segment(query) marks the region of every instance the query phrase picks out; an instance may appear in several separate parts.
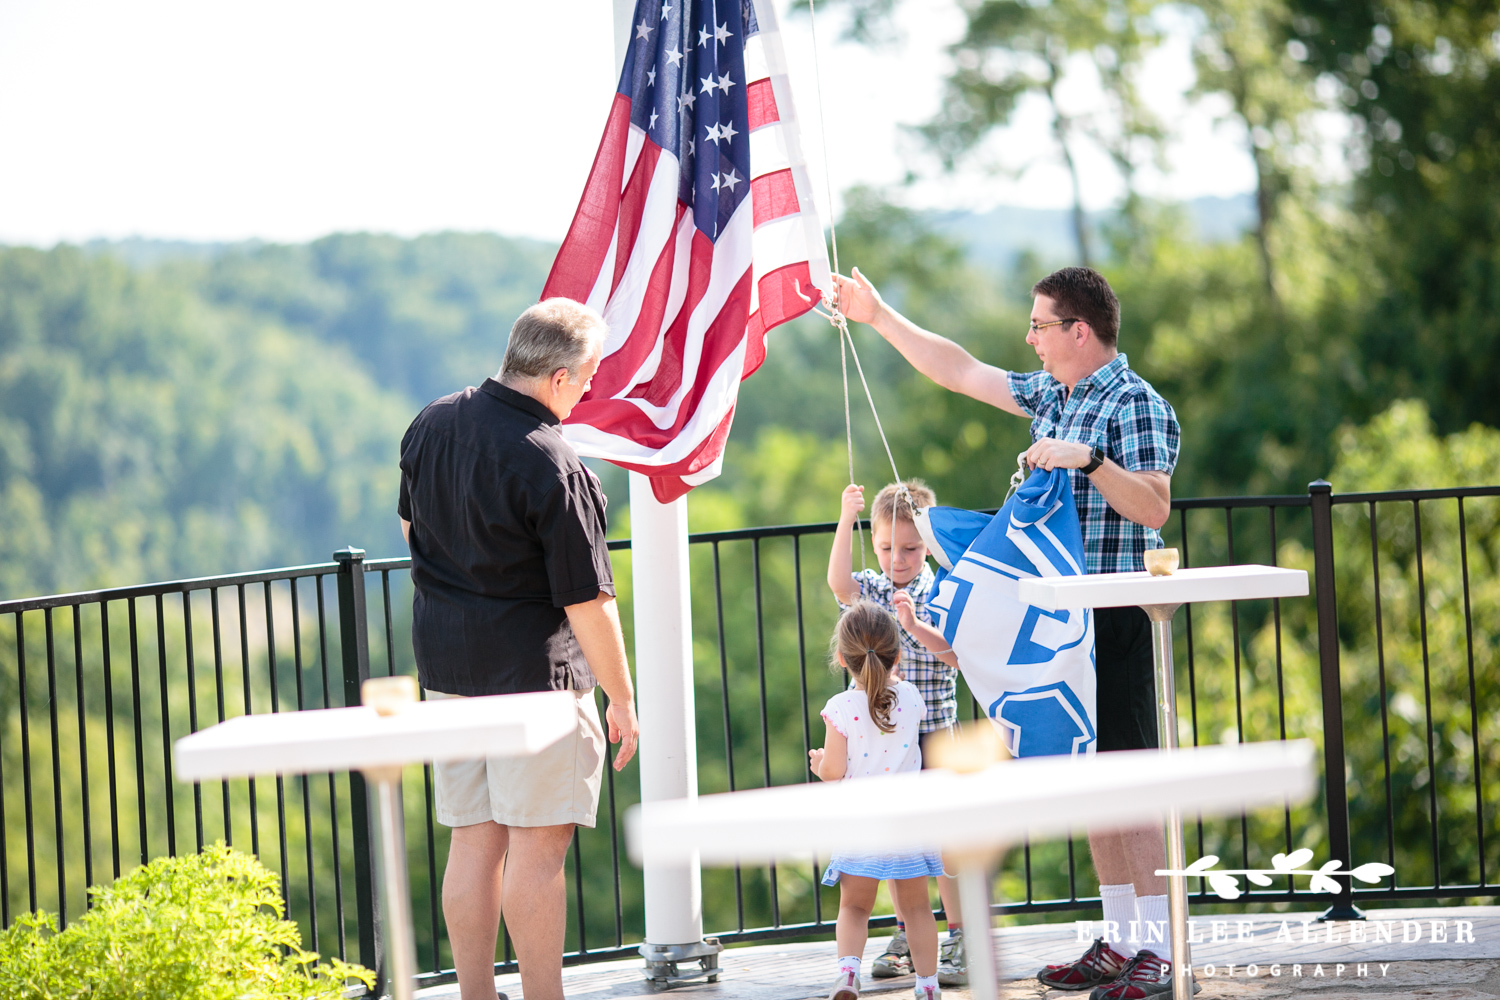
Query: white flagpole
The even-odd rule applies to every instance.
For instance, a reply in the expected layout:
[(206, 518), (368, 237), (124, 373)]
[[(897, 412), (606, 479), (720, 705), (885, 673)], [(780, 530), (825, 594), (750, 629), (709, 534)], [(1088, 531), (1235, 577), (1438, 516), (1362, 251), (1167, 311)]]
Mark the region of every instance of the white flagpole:
[[(686, 497), (664, 504), (655, 501), (649, 478), (633, 471), (630, 475), (630, 508), (637, 703), (640, 721), (640, 773), (642, 802), (693, 797), (697, 794), (696, 750)], [(702, 940), (700, 869), (696, 862), (688, 865), (645, 865), (644, 872), (646, 947), (695, 944)]]
[[(637, 707), (640, 722), (639, 763), (642, 802), (697, 797), (696, 742), (686, 496), (662, 505), (653, 495), (649, 478), (637, 472), (629, 473)], [(644, 866), (645, 942), (641, 947), (649, 978), (661, 982), (701, 978), (717, 981), (719, 943), (703, 941), (700, 866), (696, 860), (686, 864), (648, 864)], [(613, 0), (616, 80), (621, 70), (631, 35), (634, 0)]]

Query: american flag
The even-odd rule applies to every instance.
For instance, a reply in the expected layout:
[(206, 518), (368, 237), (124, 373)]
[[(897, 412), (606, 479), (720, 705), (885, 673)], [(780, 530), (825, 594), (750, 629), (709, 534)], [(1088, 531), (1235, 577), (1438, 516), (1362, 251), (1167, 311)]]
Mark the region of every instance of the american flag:
[(821, 223), (812, 202), (772, 0), (638, 0), (620, 82), (579, 208), (545, 285), (543, 297), (562, 296), (585, 302), (602, 312), (610, 327), (603, 360), (589, 393), (575, 409), (563, 431), (578, 451), (651, 476), (655, 496), (664, 503), (719, 475), (740, 381), (755, 371), (765, 358), (767, 330), (808, 310), (830, 283)]

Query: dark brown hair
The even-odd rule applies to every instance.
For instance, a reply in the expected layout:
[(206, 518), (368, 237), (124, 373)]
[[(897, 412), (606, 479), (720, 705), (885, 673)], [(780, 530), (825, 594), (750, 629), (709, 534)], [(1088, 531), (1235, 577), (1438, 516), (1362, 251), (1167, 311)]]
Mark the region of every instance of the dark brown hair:
[(922, 479), (910, 478), (899, 484), (893, 483), (882, 488), (877, 494), (873, 501), (871, 518), (873, 523), (892, 523), (896, 519), (912, 522), (914, 513), (899, 495), (899, 486), (904, 485), (918, 508), (936, 505), (935, 493)]
[(1032, 288), (1032, 296), (1046, 296), (1055, 302), (1059, 318), (1075, 318), (1088, 323), (1101, 343), (1107, 347), (1116, 347), (1120, 320), (1120, 303), (1104, 277), (1092, 268), (1075, 266), (1061, 269), (1038, 281)]
[(866, 693), (871, 717), (882, 732), (889, 733), (895, 729), (891, 716), (897, 700), (891, 675), (900, 655), (899, 633), (896, 619), (885, 609), (869, 601), (860, 600), (843, 613), (837, 624), (831, 644), (831, 667), (837, 672), (841, 663), (856, 680)]

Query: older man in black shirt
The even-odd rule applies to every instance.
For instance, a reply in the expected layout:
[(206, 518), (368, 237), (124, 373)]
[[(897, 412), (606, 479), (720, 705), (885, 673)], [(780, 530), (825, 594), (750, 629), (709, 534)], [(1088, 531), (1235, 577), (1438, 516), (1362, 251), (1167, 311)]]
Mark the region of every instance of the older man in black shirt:
[(494, 955), (502, 906), (519, 961), (526, 1000), (562, 1000), (561, 969), (566, 910), (564, 863), (575, 825), (594, 826), (605, 749), (592, 689), (600, 684), (608, 697), (609, 740), (622, 743), (613, 765), (619, 770), (634, 754), (638, 730), (605, 537), (605, 499), (597, 480), (558, 431), (600, 364), (605, 326), (599, 314), (571, 300), (551, 299), (529, 309), (514, 325), (498, 377), (430, 403), (413, 422), (402, 443), (399, 514), (412, 555), (414, 597), (413, 640), (421, 683), (432, 697), (475, 696), (548, 690), (571, 690), (577, 703), (576, 732), (533, 758), (491, 759), (435, 766), (437, 819), (454, 828), (443, 886), (444, 913), (463, 1000), (492, 1000)]

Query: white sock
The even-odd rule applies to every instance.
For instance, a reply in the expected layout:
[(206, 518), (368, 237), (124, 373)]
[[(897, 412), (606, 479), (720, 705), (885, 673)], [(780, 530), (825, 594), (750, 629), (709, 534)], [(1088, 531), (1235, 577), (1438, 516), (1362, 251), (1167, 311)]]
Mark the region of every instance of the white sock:
[(938, 988), (938, 983), (937, 976), (924, 977), (920, 975), (916, 977), (915, 990), (919, 995), (925, 988), (931, 988), (935, 990)]
[(1101, 936), (1114, 951), (1126, 958), (1132, 957), (1139, 948), (1132, 940), (1132, 923), (1138, 924), (1137, 900), (1133, 883), (1108, 885), (1100, 884), (1100, 892), (1103, 908), (1104, 932)]
[(1170, 962), (1172, 956), (1168, 901), (1167, 894), (1137, 897), (1137, 907), (1141, 924), (1141, 942), (1140, 947), (1151, 951), (1163, 959)]
[(861, 956), (855, 955), (839, 957), (839, 968), (841, 973), (851, 971), (857, 976), (859, 975), (861, 966)]

